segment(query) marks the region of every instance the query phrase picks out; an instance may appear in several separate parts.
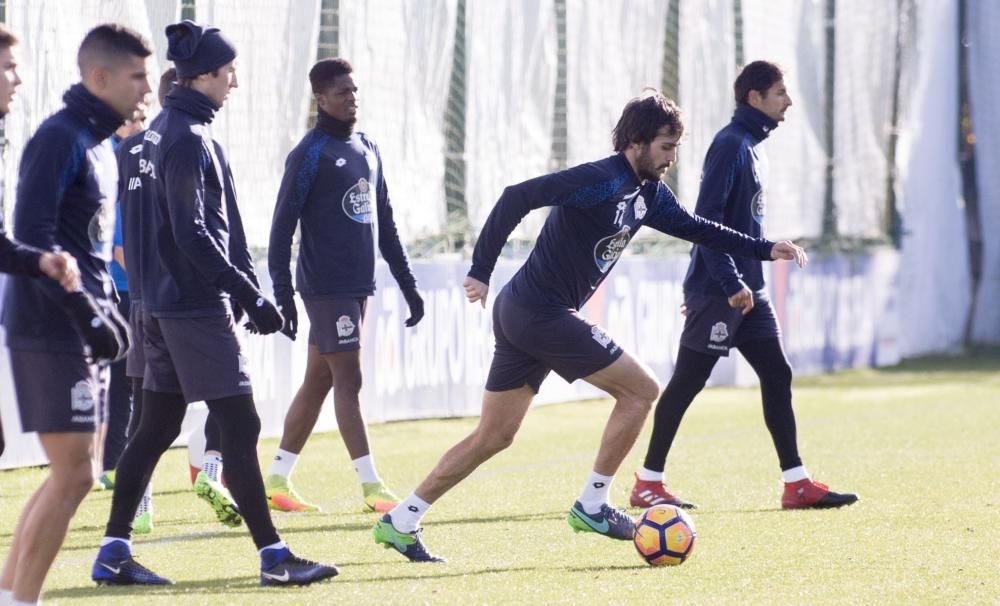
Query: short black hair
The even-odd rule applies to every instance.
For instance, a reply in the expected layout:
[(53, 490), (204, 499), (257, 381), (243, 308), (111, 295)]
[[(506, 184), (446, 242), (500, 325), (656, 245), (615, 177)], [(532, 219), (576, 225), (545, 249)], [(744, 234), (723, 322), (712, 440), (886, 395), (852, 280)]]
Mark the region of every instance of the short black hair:
[(19, 40), (17, 37), (12, 31), (2, 24), (0, 24), (0, 50), (7, 49), (18, 44)]
[(777, 82), (783, 80), (784, 72), (777, 64), (761, 60), (748, 63), (742, 70), (734, 82), (734, 96), (737, 104), (748, 104), (750, 91), (757, 91), (763, 96)]
[(112, 61), (134, 57), (145, 58), (153, 54), (146, 40), (138, 33), (130, 28), (116, 23), (107, 23), (95, 27), (88, 32), (81, 43), (78, 53), (78, 64), (82, 73), (85, 68), (85, 63), (99, 58), (104, 61)]
[(614, 150), (620, 152), (625, 150), (632, 143), (642, 144), (651, 142), (666, 127), (671, 135), (680, 135), (684, 129), (681, 111), (675, 102), (654, 89), (647, 89), (643, 94), (630, 100), (626, 105), (617, 124), (614, 128), (612, 135)]
[(332, 85), (335, 79), (339, 76), (352, 73), (353, 69), (351, 65), (346, 59), (340, 58), (325, 58), (316, 62), (310, 70), (309, 77), (313, 93), (320, 94)]

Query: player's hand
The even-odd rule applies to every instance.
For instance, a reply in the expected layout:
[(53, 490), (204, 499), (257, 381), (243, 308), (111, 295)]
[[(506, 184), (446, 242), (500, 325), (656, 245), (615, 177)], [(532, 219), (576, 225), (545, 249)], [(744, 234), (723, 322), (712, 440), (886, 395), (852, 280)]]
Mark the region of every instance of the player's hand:
[(39, 259), (39, 270), (48, 277), (56, 281), (68, 292), (72, 292), (80, 287), (80, 274), (76, 260), (73, 256), (65, 252), (44, 252)]
[(682, 304), (680, 307), (679, 311), (681, 316), (685, 318), (688, 314), (688, 310), (689, 311), (686, 305), (687, 304)]
[(483, 308), (485, 308), (489, 289), (489, 285), (469, 276), (466, 276), (463, 282), (463, 285), (467, 299), (471, 303), (480, 302)]
[(284, 319), (276, 306), (263, 295), (249, 280), (246, 280), (231, 291), (232, 295), (248, 316), (249, 320), (256, 328), (260, 334), (265, 335), (274, 333), (282, 329), (284, 325)]
[(413, 327), (425, 316), (424, 301), (415, 287), (410, 287), (402, 289), (402, 294), (409, 308), (410, 317), (403, 323), (407, 327)]
[(805, 267), (808, 262), (808, 257), (804, 249), (790, 241), (779, 241), (774, 244), (771, 251), (771, 260), (778, 260), (780, 259), (793, 261), (801, 268)]
[(749, 288), (743, 287), (739, 292), (734, 295), (729, 297), (728, 300), (730, 307), (741, 309), (741, 313), (744, 315), (748, 314), (754, 307), (753, 296)]
[(297, 321), (298, 323), (297, 308), (293, 296), (286, 297), (277, 301), (278, 306), (284, 319), (284, 324), (280, 332), (293, 341), (297, 338)]

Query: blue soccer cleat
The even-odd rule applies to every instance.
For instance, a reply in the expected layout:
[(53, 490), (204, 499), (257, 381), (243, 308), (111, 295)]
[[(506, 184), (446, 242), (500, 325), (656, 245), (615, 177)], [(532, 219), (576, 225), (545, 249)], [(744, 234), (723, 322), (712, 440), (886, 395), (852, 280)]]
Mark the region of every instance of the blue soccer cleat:
[(160, 576), (138, 563), (133, 557), (127, 544), (121, 541), (114, 541), (101, 547), (92, 568), (92, 579), (99, 585), (172, 585), (173, 581)]
[(593, 532), (607, 536), (611, 538), (622, 540), (633, 540), (635, 528), (635, 522), (622, 510), (603, 504), (599, 512), (594, 514), (587, 514), (578, 500), (570, 510), (567, 520), (570, 526), (577, 532)]
[(332, 565), (325, 565), (298, 557), (291, 553), (287, 547), (272, 549), (265, 549), (261, 556), (261, 570), (260, 577), (262, 586), (306, 585), (336, 576), (340, 573), (337, 567)]
[(408, 533), (399, 531), (393, 526), (390, 514), (386, 513), (373, 528), (373, 535), (376, 543), (387, 549), (392, 547), (413, 562), (448, 562), (445, 558), (438, 556), (427, 551), (420, 538), (420, 530)]

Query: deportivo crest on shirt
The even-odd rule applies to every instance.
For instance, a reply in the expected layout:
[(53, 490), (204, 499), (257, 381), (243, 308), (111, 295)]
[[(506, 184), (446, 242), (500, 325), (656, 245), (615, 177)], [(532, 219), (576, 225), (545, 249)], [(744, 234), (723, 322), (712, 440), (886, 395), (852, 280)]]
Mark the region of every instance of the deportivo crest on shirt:
[(621, 255), (630, 240), (630, 227), (626, 224), (619, 232), (598, 241), (594, 249), (594, 256), (595, 262), (599, 270), (603, 273), (607, 273), (615, 262)]
[(720, 343), (726, 340), (729, 335), (726, 323), (720, 321), (713, 325), (710, 334), (710, 341)]
[(597, 326), (592, 326), (591, 332), (592, 334), (592, 338), (602, 346), (602, 347), (607, 348), (612, 340), (610, 336), (601, 327)]
[(762, 187), (755, 195), (751, 202), (750, 208), (752, 217), (757, 223), (763, 225), (766, 213), (766, 192)]
[(360, 178), (357, 184), (356, 184), (346, 191), (342, 200), (342, 206), (345, 213), (351, 220), (361, 223), (373, 223), (373, 216), (369, 182), (364, 178)]
[(111, 259), (111, 245), (113, 237), (115, 224), (115, 216), (114, 201), (106, 198), (97, 209), (88, 224), (88, 234), (92, 248), (101, 258), (109, 263)]
[(647, 207), (644, 200), (643, 196), (639, 195), (636, 199), (633, 207), (636, 220), (642, 220), (647, 212)]
[(343, 315), (338, 318), (336, 326), (337, 328), (338, 336), (343, 337), (347, 337), (354, 333), (355, 325), (348, 315)]

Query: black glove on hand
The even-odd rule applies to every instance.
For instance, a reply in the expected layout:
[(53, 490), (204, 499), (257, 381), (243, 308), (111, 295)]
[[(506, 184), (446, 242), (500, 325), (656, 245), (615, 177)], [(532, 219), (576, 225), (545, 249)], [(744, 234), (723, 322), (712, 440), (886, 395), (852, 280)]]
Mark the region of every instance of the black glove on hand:
[(128, 323), (121, 315), (115, 305), (109, 305), (103, 309), (105, 315), (116, 331), (122, 346), (120, 353), (111, 362), (116, 362), (124, 358), (132, 345), (130, 330)]
[(277, 300), (277, 304), (284, 319), (284, 325), (280, 332), (293, 341), (297, 338), (297, 324), (298, 320), (296, 304), (293, 296)]
[(245, 315), (243, 308), (233, 298), (230, 302), (232, 312), (234, 320), (234, 324), (239, 325), (243, 319)]
[(101, 360), (113, 360), (119, 357), (125, 348), (118, 331), (101, 309), (91, 295), (83, 291), (77, 291), (70, 294), (65, 298), (64, 308), (79, 333), (90, 350), (90, 355), (94, 362)]
[(409, 308), (410, 316), (404, 323), (406, 327), (413, 327), (424, 317), (424, 302), (415, 286), (402, 289), (403, 296)]
[(242, 307), (257, 330), (263, 335), (271, 334), (281, 329), (284, 323), (282, 316), (274, 304), (265, 298), (250, 282), (246, 281), (236, 292), (232, 293), (238, 304)]

